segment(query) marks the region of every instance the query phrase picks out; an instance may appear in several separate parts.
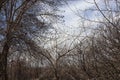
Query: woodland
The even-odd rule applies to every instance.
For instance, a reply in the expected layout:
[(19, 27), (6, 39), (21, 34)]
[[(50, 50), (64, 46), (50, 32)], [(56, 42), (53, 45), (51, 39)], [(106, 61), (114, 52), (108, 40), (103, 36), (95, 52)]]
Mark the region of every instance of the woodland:
[[(69, 34), (68, 35), (65, 31), (68, 27), (65, 25), (64, 14), (66, 10), (63, 11), (59, 8), (66, 6), (71, 7), (71, 4), (67, 4), (71, 1), (77, 1), (75, 0), (0, 0), (0, 80), (120, 80), (120, 25), (119, 20), (120, 22), (120, 0), (100, 0), (102, 7), (97, 0), (89, 0), (93, 2), (89, 2), (88, 0), (77, 0), (80, 1), (85, 1), (86, 3), (94, 5), (94, 7), (83, 10), (79, 10), (77, 14), (74, 14), (80, 19), (73, 22), (78, 22), (78, 28), (80, 28), (76, 30), (77, 35), (73, 33)], [(90, 15), (90, 12), (95, 12), (98, 19), (93, 19), (86, 17), (86, 12), (88, 11)], [(71, 37), (70, 40), (66, 39), (65, 35)], [(59, 27), (55, 26), (57, 23)], [(63, 28), (63, 32), (61, 29), (59, 28)], [(75, 28), (71, 26), (73, 29)]]

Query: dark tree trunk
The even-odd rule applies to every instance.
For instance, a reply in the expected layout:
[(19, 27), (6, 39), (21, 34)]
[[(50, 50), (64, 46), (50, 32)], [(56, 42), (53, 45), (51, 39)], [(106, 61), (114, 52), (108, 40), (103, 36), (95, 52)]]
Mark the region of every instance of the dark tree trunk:
[(59, 80), (58, 71), (56, 67), (55, 69), (55, 73), (54, 71), (55, 76), (55, 80)]
[(8, 80), (7, 69), (7, 57), (9, 50), (9, 46), (8, 41), (6, 41), (3, 47), (2, 53), (0, 57), (0, 80)]

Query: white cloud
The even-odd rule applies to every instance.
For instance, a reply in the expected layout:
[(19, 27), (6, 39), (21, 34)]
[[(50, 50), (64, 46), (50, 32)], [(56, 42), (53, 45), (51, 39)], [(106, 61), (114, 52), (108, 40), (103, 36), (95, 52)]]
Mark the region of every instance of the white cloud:
[[(84, 10), (94, 6), (94, 4), (90, 4), (93, 3), (93, 0), (89, 0), (90, 3), (85, 2), (84, 0), (80, 1), (82, 0), (77, 0), (79, 1), (70, 1), (69, 0), (68, 5), (64, 6), (61, 8), (59, 9), (64, 10), (66, 11), (62, 14), (66, 17), (64, 17), (66, 25), (71, 26), (71, 25), (75, 27), (79, 26), (77, 24), (78, 19), (79, 21), (79, 17), (75, 14), (78, 14), (78, 12), (76, 11), (80, 10)], [(97, 4), (100, 0), (96, 0)]]
[[(81, 20), (80, 22), (80, 17), (76, 15), (78, 9), (79, 10), (84, 10), (89, 8), (95, 6), (94, 4), (90, 4), (93, 3), (93, 0), (89, 0), (90, 3), (88, 3), (84, 1), (86, 0), (79, 0), (77, 1), (70, 1), (69, 0), (68, 5), (62, 7), (59, 9), (66, 11), (61, 15), (64, 15), (65, 25), (58, 24), (54, 24), (54, 28), (55, 26), (57, 30), (61, 31), (62, 34), (60, 34), (60, 38), (57, 40), (59, 44), (60, 43), (65, 42), (65, 41), (70, 43), (70, 41), (75, 41), (77, 35), (78, 36), (80, 34), (80, 30), (77, 28), (79, 27), (81, 23), (80, 24)], [(90, 25), (89, 26), (94, 24), (95, 23), (86, 22), (86, 25)], [(51, 44), (50, 42), (51, 45), (55, 45), (55, 44), (54, 40)], [(100, 0), (96, 0), (97, 4)], [(90, 16), (94, 18), (96, 17)], [(74, 36), (71, 36), (72, 35)]]

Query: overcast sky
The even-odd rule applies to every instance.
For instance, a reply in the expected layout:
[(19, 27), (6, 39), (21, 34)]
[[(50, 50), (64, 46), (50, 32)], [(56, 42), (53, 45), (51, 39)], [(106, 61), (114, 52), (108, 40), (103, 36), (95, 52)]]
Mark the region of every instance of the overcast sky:
[[(60, 41), (65, 41), (66, 39), (70, 41), (70, 40), (74, 40), (74, 38), (80, 34), (80, 30), (81, 28), (79, 27), (82, 27), (81, 22), (81, 20), (79, 16), (77, 15), (81, 14), (80, 15), (84, 14), (90, 18), (91, 19), (93, 18), (94, 19), (96, 18), (95, 13), (96, 12), (88, 12), (84, 13), (80, 10), (84, 10), (83, 11), (87, 9), (95, 7), (95, 5), (93, 1), (94, 0), (85, 0), (87, 1), (83, 0), (71, 0), (67, 2), (65, 2), (65, 6), (60, 7), (61, 10), (65, 12), (62, 12), (62, 14), (64, 17), (63, 19), (65, 20), (65, 24), (62, 26), (61, 24), (57, 24), (55, 25), (58, 30), (61, 31), (62, 35), (60, 35), (60, 37), (59, 41), (62, 42)], [(89, 22), (86, 21), (87, 24), (88, 22), (88, 24), (85, 25), (88, 25), (89, 24), (90, 27), (90, 25)], [(96, 0), (97, 4), (100, 0)], [(85, 2), (88, 1), (90, 2)], [(74, 36), (69, 36), (72, 35)], [(92, 27), (92, 24), (91, 25)]]
[[(90, 8), (94, 8), (95, 6), (94, 1), (92, 0), (71, 0), (67, 2), (65, 2), (65, 6), (60, 7), (60, 10), (64, 11), (61, 13), (64, 17), (63, 19), (65, 20), (64, 25), (60, 23), (56, 24), (55, 23), (55, 27), (63, 34), (58, 35), (60, 36), (58, 40), (57, 39), (58, 43), (62, 44), (60, 43), (64, 42), (69, 43), (71, 42), (71, 44), (74, 40), (74, 43), (76, 39), (77, 41), (76, 37), (80, 35), (81, 31), (80, 30), (81, 28), (79, 27), (82, 27), (81, 23), (82, 23), (81, 19), (78, 15), (80, 14), (81, 15), (85, 14), (84, 15), (91, 19), (99, 18), (98, 14), (97, 13), (93, 11), (94, 12), (83, 12), (85, 10)], [(87, 22), (86, 20), (86, 25), (88, 25), (88, 27), (93, 26), (91, 22)], [(100, 4), (100, 0), (96, 0), (97, 3)], [(53, 44), (55, 43), (54, 41), (51, 43), (49, 44)], [(89, 34), (89, 31), (86, 32)], [(90, 1), (88, 2), (85, 1)], [(83, 11), (81, 11), (82, 9)], [(97, 18), (96, 16), (97, 14)]]
[[(80, 18), (76, 15), (81, 13), (79, 13), (81, 9), (82, 10), (88, 9), (94, 7), (95, 7), (93, 0), (86, 0), (86, 1), (84, 0), (75, 0), (77, 1), (75, 1), (73, 0), (69, 1), (65, 4), (68, 4), (60, 8), (65, 11), (63, 14), (64, 15), (65, 23), (68, 25), (75, 25), (76, 28), (78, 25), (76, 23)], [(92, 13), (88, 13), (85, 15), (94, 15)], [(96, 0), (97, 4), (100, 0)], [(90, 2), (85, 2), (88, 1)], [(92, 5), (92, 3), (93, 3), (93, 4)]]

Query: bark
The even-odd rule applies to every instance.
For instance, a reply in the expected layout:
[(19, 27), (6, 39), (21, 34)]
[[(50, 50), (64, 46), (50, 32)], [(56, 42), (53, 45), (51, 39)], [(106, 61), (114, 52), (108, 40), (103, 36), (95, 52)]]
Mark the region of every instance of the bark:
[(7, 56), (9, 52), (9, 43), (10, 42), (6, 41), (3, 47), (3, 48), (0, 59), (0, 80), (8, 80), (7, 69), (7, 57), (9, 56)]
[(7, 1), (8, 0), (0, 0), (0, 11), (1, 9)]

